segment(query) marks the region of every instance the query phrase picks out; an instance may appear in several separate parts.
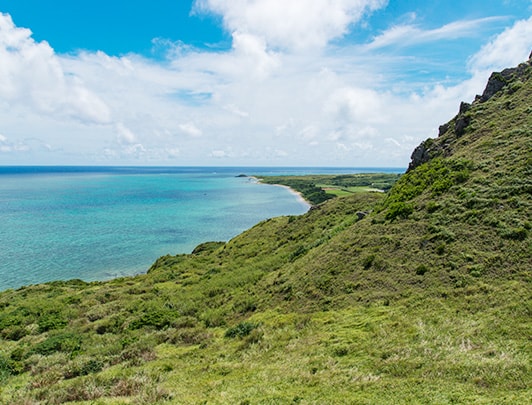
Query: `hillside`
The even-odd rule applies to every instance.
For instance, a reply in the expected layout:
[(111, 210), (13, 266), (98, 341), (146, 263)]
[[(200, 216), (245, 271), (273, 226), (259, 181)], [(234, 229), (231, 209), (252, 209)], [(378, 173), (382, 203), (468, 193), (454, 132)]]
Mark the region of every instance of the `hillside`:
[(0, 293), (0, 404), (64, 403), (291, 404), (527, 403), (532, 396), (530, 278), (531, 274), (532, 148), (532, 65), (530, 61), (516, 68), (492, 75), (486, 92), (471, 104), (462, 104), (458, 115), (440, 128), (439, 138), (426, 140), (414, 151), (411, 166), (388, 193), (357, 193), (321, 203), (304, 215), (274, 218), (263, 222), (226, 243), (212, 242), (199, 245), (192, 254), (160, 257), (146, 275), (96, 283), (69, 281), (32, 286)]

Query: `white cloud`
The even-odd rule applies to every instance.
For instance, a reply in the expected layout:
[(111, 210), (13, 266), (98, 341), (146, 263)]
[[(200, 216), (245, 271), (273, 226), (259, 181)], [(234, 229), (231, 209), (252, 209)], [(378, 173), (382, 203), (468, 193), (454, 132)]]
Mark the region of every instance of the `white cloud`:
[(137, 143), (138, 144), (129, 145), (123, 149), (123, 152), (127, 155), (132, 156), (136, 158), (141, 158), (147, 151), (145, 147), (141, 144)]
[(184, 133), (189, 136), (194, 137), (198, 137), (202, 135), (202, 132), (194, 123), (190, 122), (189, 123), (181, 124), (179, 125), (179, 129)]
[[(486, 23), (486, 19), (453, 23), (431, 31), (422, 31), (386, 32), (372, 49), (361, 45), (327, 47), (327, 42), (342, 35), (366, 11), (377, 8), (384, 1), (314, 1), (312, 7), (323, 11), (323, 21), (317, 21), (315, 9), (299, 13), (306, 2), (267, 0), (223, 2), (216, 0), (203, 0), (197, 3), (202, 10), (221, 14), (228, 29), (232, 32), (233, 44), (230, 50), (206, 51), (184, 45), (159, 42), (169, 51), (163, 64), (132, 54), (114, 58), (101, 52), (82, 52), (76, 55), (56, 55), (47, 43), (33, 41), (30, 31), (15, 27), (8, 16), (0, 16), (0, 131), (10, 137), (0, 138), (2, 152), (27, 152), (27, 160), (14, 163), (127, 164), (193, 164), (272, 165), (406, 166), (412, 150), (421, 140), (437, 134), (438, 126), (456, 114), (460, 100), (470, 101), (483, 89), (491, 66), (499, 59), (507, 68), (527, 58), (530, 47), (530, 20), (519, 22), (489, 42), (469, 62), (470, 76), (448, 83), (443, 79), (426, 78), (417, 83), (397, 78), (413, 66), (407, 48), (404, 55), (382, 54), (382, 47), (409, 35), (420, 35), (419, 43), (466, 35), (469, 31)], [(28, 53), (26, 59), (11, 55), (13, 49)], [(258, 13), (267, 3), (272, 5), (265, 15)], [(306, 40), (302, 33), (306, 28), (311, 35)], [(3, 153), (3, 161), (15, 153)], [(307, 52), (310, 47), (326, 47)], [(286, 23), (294, 20), (294, 28)]]
[(265, 40), (268, 45), (275, 48), (290, 49), (304, 49), (314, 47), (323, 47), (332, 39), (340, 37), (346, 33), (350, 25), (357, 22), (363, 17), (364, 13), (381, 8), (387, 4), (387, 0), (315, 0), (311, 1), (303, 0), (197, 0), (195, 6), (196, 12), (211, 12), (222, 16), (226, 29), (231, 33), (238, 32), (252, 35)]
[(165, 150), (167, 157), (171, 159), (177, 158), (179, 157), (181, 153), (179, 148), (175, 147), (173, 148), (169, 148)]
[(215, 150), (211, 151), (211, 156), (215, 158), (225, 158), (229, 156), (227, 152), (223, 150)]
[(469, 64), (471, 71), (492, 71), (514, 66), (527, 59), (532, 49), (532, 16), (529, 19), (516, 22), (513, 26), (508, 28), (502, 33), (487, 44), (483, 46), (481, 50), (470, 59)]
[(120, 144), (124, 144), (129, 145), (133, 144), (137, 142), (137, 138), (133, 132), (122, 123), (118, 123), (116, 126), (117, 135), (117, 139)]
[(374, 49), (393, 46), (394, 47), (403, 47), (417, 44), (437, 41), (442, 40), (453, 40), (477, 34), (479, 29), (501, 19), (500, 17), (489, 17), (480, 19), (456, 21), (442, 26), (438, 28), (425, 30), (411, 24), (394, 26), (385, 31), (380, 35), (375, 37), (372, 42), (367, 45), (367, 49)]
[(367, 88), (356, 88), (347, 86), (339, 89), (332, 93), (325, 106), (325, 111), (332, 113), (332, 120), (341, 123), (365, 123), (378, 122), (383, 120), (383, 102), (386, 97), (386, 95)]
[(254, 72), (253, 77), (259, 79), (267, 77), (272, 72), (280, 65), (278, 57), (275, 53), (267, 50), (265, 41), (261, 38), (250, 34), (236, 31), (232, 33), (233, 39), (233, 47), (235, 54), (235, 56), (245, 63), (244, 65), (240, 65), (240, 68), (247, 72)]
[(249, 113), (245, 111), (244, 111), (237, 106), (233, 104), (230, 104), (225, 106), (225, 109), (230, 112), (240, 117), (245, 118), (249, 117)]
[(26, 152), (30, 150), (30, 147), (24, 142), (15, 142), (17, 143), (12, 142), (5, 136), (1, 134), (0, 135), (0, 152), (4, 153), (21, 152)]
[(61, 117), (66, 115), (90, 123), (106, 123), (110, 121), (110, 111), (103, 101), (85, 87), (80, 79), (70, 72), (65, 72), (58, 57), (47, 42), (36, 42), (32, 39), (30, 30), (16, 27), (9, 15), (0, 13), (0, 98), (11, 105), (28, 106), (46, 114), (53, 114)]

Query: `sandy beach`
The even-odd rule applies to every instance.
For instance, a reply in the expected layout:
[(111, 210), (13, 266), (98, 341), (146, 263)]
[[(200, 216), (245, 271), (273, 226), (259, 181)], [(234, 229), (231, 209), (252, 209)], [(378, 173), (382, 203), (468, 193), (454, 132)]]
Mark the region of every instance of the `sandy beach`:
[(252, 181), (262, 185), (273, 186), (281, 187), (286, 189), (296, 196), (298, 199), (298, 201), (307, 206), (307, 209), (310, 209), (312, 206), (303, 196), (301, 193), (288, 186), (280, 184), (267, 184), (262, 182), (261, 179), (255, 176), (249, 176), (248, 178)]

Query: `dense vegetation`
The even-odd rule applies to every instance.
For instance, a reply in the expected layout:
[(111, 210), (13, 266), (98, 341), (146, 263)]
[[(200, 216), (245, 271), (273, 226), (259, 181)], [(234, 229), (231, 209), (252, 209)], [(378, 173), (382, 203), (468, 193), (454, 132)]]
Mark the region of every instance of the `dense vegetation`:
[(379, 192), (388, 191), (399, 178), (400, 174), (382, 173), (363, 173), (359, 174), (331, 175), (280, 176), (260, 176), (260, 182), (267, 184), (278, 184), (285, 185), (302, 194), (306, 200), (312, 204), (317, 205), (337, 196), (345, 196), (357, 192), (363, 192), (374, 191)]
[(532, 119), (532, 67), (525, 63), (517, 76), (505, 80), (505, 84), (490, 100), (478, 101), (442, 128), (440, 137), (425, 142), (418, 162), (386, 193), (354, 193), (319, 204), (305, 215), (274, 218), (261, 223), (228, 242), (211, 242), (200, 245), (190, 255), (166, 256), (157, 260), (146, 275), (96, 283), (78, 281), (54, 282), (0, 293), (0, 403), (16, 404), (77, 402), (82, 403), (270, 404), (417, 403), (528, 403), (532, 396), (530, 274), (531, 267)]

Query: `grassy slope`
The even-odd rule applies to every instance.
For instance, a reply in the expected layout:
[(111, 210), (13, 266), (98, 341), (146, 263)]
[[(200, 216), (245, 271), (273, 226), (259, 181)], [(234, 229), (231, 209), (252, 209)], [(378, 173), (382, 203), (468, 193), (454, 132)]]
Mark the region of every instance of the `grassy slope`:
[[(467, 112), (471, 122), (459, 138), (451, 129), (431, 143), (433, 159), (402, 176), (388, 195), (358, 193), (329, 201), (300, 217), (279, 217), (261, 223), (227, 243), (209, 243), (199, 246), (193, 254), (159, 258), (147, 275), (101, 283), (59, 282), (0, 293), (0, 402), (13, 403), (92, 401), (99, 403), (337, 403), (526, 403), (531, 395), (530, 345), (531, 181), (532, 84), (529, 68), (527, 74), (485, 103), (477, 103)], [(356, 212), (371, 210), (371, 214), (359, 221)]]

